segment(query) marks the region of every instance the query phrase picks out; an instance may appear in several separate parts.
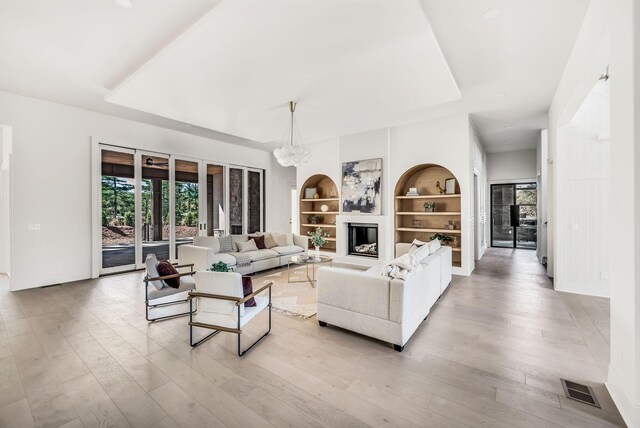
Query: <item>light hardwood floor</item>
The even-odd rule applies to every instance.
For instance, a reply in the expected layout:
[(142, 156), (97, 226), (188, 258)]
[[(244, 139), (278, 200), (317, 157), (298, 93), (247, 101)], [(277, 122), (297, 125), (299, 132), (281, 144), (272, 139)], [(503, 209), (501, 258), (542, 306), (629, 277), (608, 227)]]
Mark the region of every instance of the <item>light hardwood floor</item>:
[[(340, 426), (435, 427), (600, 427), (624, 425), (603, 384), (608, 363), (609, 305), (606, 299), (561, 294), (554, 291), (532, 252), (490, 249), (470, 277), (454, 277), (454, 282), (401, 353), (397, 353), (388, 345), (332, 327), (320, 328), (314, 317), (305, 321), (273, 313), (273, 333), (243, 358), (236, 357), (234, 335), (220, 334), (193, 351), (189, 346), (185, 318), (150, 324), (144, 321), (141, 272), (14, 293), (9, 292), (5, 280), (0, 285), (0, 427), (156, 426), (169, 427), (227, 426), (232, 427), (275, 426), (305, 427)], [(603, 408), (598, 409), (565, 399), (559, 377), (592, 384)], [(251, 334), (258, 334), (266, 319), (254, 322)]]

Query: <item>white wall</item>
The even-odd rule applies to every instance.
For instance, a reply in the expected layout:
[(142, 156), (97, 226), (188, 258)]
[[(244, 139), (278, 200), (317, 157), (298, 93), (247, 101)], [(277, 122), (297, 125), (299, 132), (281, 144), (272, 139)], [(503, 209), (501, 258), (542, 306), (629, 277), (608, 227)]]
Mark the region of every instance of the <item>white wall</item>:
[(609, 215), (621, 229), (620, 233), (612, 234), (609, 239), (610, 293), (611, 314), (610, 359), (607, 387), (628, 426), (640, 426), (640, 228), (636, 227), (640, 214), (640, 154), (635, 145), (640, 127), (640, 90), (636, 76), (640, 74), (640, 12), (632, 0), (592, 0), (549, 111), (549, 149), (550, 203), (548, 207), (549, 224), (548, 231), (548, 256), (552, 270), (560, 235), (555, 231), (567, 225), (557, 214), (557, 165), (555, 161), (558, 150), (559, 129), (570, 121), (593, 87), (598, 77), (607, 65), (611, 65), (610, 93), (611, 111), (610, 182), (621, 184), (610, 188)]
[(512, 182), (515, 180), (522, 180), (524, 181), (531, 180), (535, 181), (537, 174), (537, 158), (536, 149), (492, 153), (487, 153), (487, 180), (493, 182)]
[[(339, 137), (310, 145), (311, 155), (310, 161), (297, 169), (298, 185), (299, 190), (307, 178), (315, 174), (324, 174), (332, 178), (340, 190), (341, 182), (341, 162), (365, 159), (383, 158), (382, 214), (387, 216), (387, 230), (392, 231), (394, 226), (393, 205), (393, 194), (397, 181), (406, 171), (414, 166), (425, 163), (433, 163), (441, 165), (450, 170), (459, 181), (462, 193), (462, 201), (463, 259), (461, 268), (454, 268), (455, 273), (466, 275), (470, 274), (474, 267), (473, 200), (473, 175), (474, 167), (483, 177), (485, 157), (477, 137), (473, 137), (468, 115), (461, 115), (387, 129), (377, 130)], [(388, 252), (393, 255), (393, 243), (390, 238)], [(344, 238), (337, 234), (337, 240)]]
[(557, 242), (556, 247), (555, 288), (560, 291), (609, 297), (609, 255), (610, 219), (609, 215), (610, 203), (610, 167), (609, 150), (610, 118), (609, 87), (607, 82), (600, 81), (589, 95), (571, 121), (559, 128), (556, 141), (556, 192), (557, 200), (556, 209), (557, 227), (556, 232)]
[[(266, 169), (266, 229), (271, 230), (288, 230), (288, 182), (295, 183), (295, 168), (285, 169), (274, 163), (270, 152), (243, 147), (166, 129), (36, 99), (0, 92), (0, 117), (2, 122), (13, 127), (13, 226), (12, 278), (11, 287), (15, 290), (83, 279), (91, 277), (91, 136), (118, 145), (215, 161)], [(41, 231), (28, 231), (26, 226), (31, 223), (41, 223)]]
[(10, 228), (11, 222), (11, 168), (12, 134), (10, 126), (0, 126), (0, 273), (10, 274), (11, 266), (10, 267), (11, 245), (11, 232)]

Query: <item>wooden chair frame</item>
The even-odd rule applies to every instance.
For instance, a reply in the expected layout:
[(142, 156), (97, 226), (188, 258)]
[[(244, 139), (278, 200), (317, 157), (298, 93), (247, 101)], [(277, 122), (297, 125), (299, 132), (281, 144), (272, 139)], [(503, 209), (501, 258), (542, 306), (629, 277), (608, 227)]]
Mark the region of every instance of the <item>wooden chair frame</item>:
[[(248, 295), (243, 298), (232, 296), (220, 295), (205, 293), (194, 291), (189, 292), (188, 299), (190, 303), (190, 319), (189, 323), (190, 333), (190, 346), (195, 347), (222, 331), (237, 334), (237, 352), (240, 357), (244, 355), (265, 337), (270, 333), (272, 326), (272, 296), (271, 288), (274, 282), (269, 282), (259, 289)], [(267, 332), (251, 344), (248, 348), (243, 351), (241, 349), (241, 337), (242, 331), (241, 327), (240, 306), (250, 299), (265, 291), (267, 288), (269, 292), (269, 302), (267, 306), (269, 314), (269, 324)], [(206, 298), (231, 301), (235, 302), (237, 313), (237, 328), (232, 328), (193, 321), (193, 308), (192, 303), (195, 298)], [(193, 328), (195, 327), (210, 329), (215, 330), (197, 342), (193, 342)]]
[(190, 311), (181, 313), (158, 317), (150, 318), (150, 310), (156, 308), (189, 302), (189, 298), (185, 299), (150, 305), (149, 302), (148, 289), (151, 281), (163, 280), (182, 277), (185, 276), (190, 276), (194, 274), (194, 264), (184, 264), (182, 265), (173, 265), (176, 269), (190, 267), (190, 272), (176, 274), (150, 278), (147, 273), (144, 278), (145, 290), (145, 315), (147, 321), (152, 322), (189, 315), (191, 314), (192, 308), (190, 304)]

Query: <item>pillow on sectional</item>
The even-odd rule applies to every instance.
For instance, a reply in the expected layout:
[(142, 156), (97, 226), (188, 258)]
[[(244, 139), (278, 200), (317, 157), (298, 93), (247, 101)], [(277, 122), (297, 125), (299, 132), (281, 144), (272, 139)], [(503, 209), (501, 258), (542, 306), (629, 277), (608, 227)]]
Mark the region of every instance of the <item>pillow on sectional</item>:
[(264, 239), (265, 247), (268, 249), (278, 246), (278, 245), (274, 239), (271, 234), (268, 233), (264, 235)]
[(251, 239), (245, 242), (236, 242), (236, 246), (238, 247), (238, 252), (243, 253), (253, 251), (257, 251), (258, 249), (256, 245), (255, 239)]
[(288, 245), (287, 242), (287, 238), (286, 234), (282, 233), (272, 233), (271, 235), (274, 241), (276, 242), (277, 246), (279, 246), (283, 247)]
[(220, 251), (218, 252), (223, 253), (230, 253), (235, 252), (235, 249), (232, 238), (229, 234), (225, 236), (219, 237)]
[(433, 240), (429, 243), (430, 253), (434, 253), (435, 252), (439, 249), (441, 248), (441, 243), (439, 239), (434, 239), (436, 240)]
[(257, 249), (267, 249), (265, 242), (265, 236), (261, 235), (262, 236), (255, 236), (252, 238), (255, 242)]
[(238, 245), (236, 245), (240, 242), (246, 242), (251, 238), (247, 235), (231, 235), (233, 244), (234, 244), (234, 249), (235, 251), (239, 251)]
[[(179, 273), (175, 267), (167, 260), (160, 260), (157, 265), (157, 269), (160, 275), (161, 276), (165, 276), (177, 274)], [(180, 287), (180, 276), (175, 278), (171, 278), (163, 280), (166, 285), (172, 288), (176, 288), (176, 289)]]
[(410, 248), (408, 254), (411, 254), (415, 256), (417, 261), (420, 262), (430, 255), (430, 247), (428, 243), (424, 242), (414, 239)]

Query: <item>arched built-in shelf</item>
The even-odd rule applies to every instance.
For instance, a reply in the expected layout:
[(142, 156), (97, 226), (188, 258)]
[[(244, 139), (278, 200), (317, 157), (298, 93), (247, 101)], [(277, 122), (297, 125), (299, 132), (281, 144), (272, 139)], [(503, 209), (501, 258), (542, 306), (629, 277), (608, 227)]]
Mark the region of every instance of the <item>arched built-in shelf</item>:
[[(308, 232), (320, 227), (330, 235), (326, 244), (320, 249), (323, 251), (332, 252), (336, 252), (336, 216), (339, 215), (340, 200), (337, 187), (331, 178), (325, 175), (319, 174), (311, 176), (307, 179), (300, 190), (300, 235), (307, 235)], [(306, 190), (310, 188), (315, 188), (318, 194), (319, 198), (306, 198)], [(322, 205), (327, 205), (329, 211), (323, 212), (321, 209)], [(310, 221), (312, 216), (315, 216), (318, 222), (314, 224)]]
[[(447, 169), (437, 164), (422, 164), (414, 167), (405, 172), (398, 181), (395, 187), (395, 243), (404, 242), (410, 243), (415, 239), (427, 241), (437, 233), (455, 239), (446, 244), (453, 247), (453, 266), (461, 267), (462, 254), (461, 205), (461, 194), (458, 179)], [(446, 179), (456, 179), (454, 194), (441, 194), (435, 183), (440, 182), (440, 186), (444, 189)], [(435, 212), (426, 212), (423, 205), (427, 202), (432, 202), (436, 204)], [(410, 188), (417, 188), (418, 195), (406, 195)], [(454, 230), (449, 229), (446, 225), (453, 222)]]

